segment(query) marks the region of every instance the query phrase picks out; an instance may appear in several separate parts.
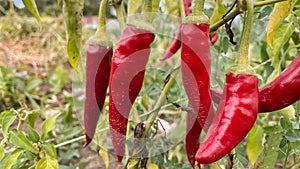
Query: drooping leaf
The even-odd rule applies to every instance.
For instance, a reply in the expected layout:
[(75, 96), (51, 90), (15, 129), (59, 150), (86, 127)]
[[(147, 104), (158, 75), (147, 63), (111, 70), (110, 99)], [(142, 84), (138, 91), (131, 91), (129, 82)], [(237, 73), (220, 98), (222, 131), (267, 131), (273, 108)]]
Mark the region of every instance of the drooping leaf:
[(42, 27), (41, 21), (38, 9), (37, 8), (36, 4), (34, 0), (22, 0), (25, 6), (32, 14), (36, 19), (38, 23), (40, 28)]
[(222, 3), (222, 0), (217, 0), (217, 4), (216, 2), (213, 13), (210, 19), (210, 23), (211, 25), (215, 23), (221, 19), (226, 12), (226, 10)]
[(268, 139), (266, 144), (267, 148), (265, 152), (264, 153), (263, 161), (264, 161), (263, 165), (262, 165), (258, 168), (262, 169), (269, 168), (274, 168), (275, 165), (277, 160), (278, 155), (279, 147), (281, 140), (281, 133), (276, 130), (271, 134), (270, 133), (269, 139)]
[(295, 27), (293, 23), (294, 22), (291, 22), (287, 24), (282, 24), (274, 31), (273, 32), (273, 48), (272, 48), (268, 46), (267, 51), (271, 60), (271, 65), (275, 68), (277, 68), (280, 62), (279, 54), (285, 43), (287, 43), (294, 31)]
[(273, 11), (270, 17), (267, 28), (267, 42), (268, 44), (271, 48), (275, 48), (274, 43), (274, 31), (279, 27), (281, 23), (291, 12), (293, 8), (295, 1), (296, 0), (288, 0), (278, 3), (276, 3)]
[(24, 133), (18, 130), (14, 129), (10, 132), (9, 138), (9, 142), (14, 145), (24, 149), (28, 151), (30, 151), (34, 153), (38, 153), (39, 151), (38, 149), (31, 144), (27, 138), (24, 134), (22, 134)]
[(247, 146), (246, 151), (249, 159), (253, 166), (259, 156), (263, 150), (262, 142), (263, 134), (264, 136), (263, 130), (260, 126), (256, 125), (254, 125), (252, 129), (250, 131), (248, 135), (247, 144)]
[(59, 115), (60, 117), (60, 113), (57, 114), (45, 120), (42, 125), (43, 137), (45, 137), (48, 133), (54, 129), (55, 129), (56, 125), (56, 119)]
[(48, 156), (45, 157), (38, 161), (37, 165), (36, 165), (35, 169), (57, 169), (59, 168), (57, 160), (55, 158)]
[(71, 65), (71, 66), (75, 69), (81, 80), (83, 76), (82, 71), (81, 55), (80, 48), (81, 50), (82, 32), (82, 18), (83, 2), (85, 1), (79, 0), (64, 0), (63, 7), (64, 19), (66, 27), (67, 33), (67, 50), (69, 61)]
[(2, 128), (2, 132), (4, 137), (7, 137), (8, 132), (9, 128), (13, 123), (15, 120), (17, 116), (13, 111), (5, 111), (1, 113), (0, 118), (0, 124)]
[(4, 165), (4, 169), (11, 169), (12, 167), (16, 162), (18, 158), (25, 150), (18, 148), (14, 150), (9, 156), (6, 161)]
[(29, 125), (27, 126), (28, 130), (28, 136), (29, 140), (30, 140), (35, 143), (37, 143), (40, 139), (40, 137), (38, 133)]

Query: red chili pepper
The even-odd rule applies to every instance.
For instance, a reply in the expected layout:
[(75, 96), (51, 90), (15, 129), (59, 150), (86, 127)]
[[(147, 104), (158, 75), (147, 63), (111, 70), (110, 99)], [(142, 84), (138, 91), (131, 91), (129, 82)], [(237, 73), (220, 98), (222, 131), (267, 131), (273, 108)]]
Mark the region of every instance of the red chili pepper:
[[(207, 129), (206, 121), (209, 113), (212, 107), (212, 102), (209, 90), (210, 82), (210, 68), (211, 60), (210, 51), (209, 28), (208, 24), (203, 23), (198, 26), (192, 23), (182, 24), (181, 30), (182, 48), (181, 52), (181, 56), (182, 64), (181, 62), (182, 79), (185, 90), (189, 100), (189, 104), (194, 110), (195, 114), (187, 113), (187, 126), (186, 145), (186, 149), (187, 155), (190, 163), (194, 168), (195, 162), (195, 153), (197, 152), (199, 145), (199, 139), (202, 128)], [(195, 117), (197, 119), (195, 122)]]
[(150, 45), (154, 39), (154, 34), (146, 30), (141, 29), (137, 29), (136, 26), (130, 25), (123, 31), (121, 38), (115, 51), (114, 56), (112, 60), (112, 67), (110, 77), (110, 86), (109, 90), (110, 94), (109, 105), (109, 117), (110, 131), (111, 137), (115, 152), (118, 158), (118, 161), (121, 162), (124, 154), (126, 136), (126, 132), (129, 114), (133, 103), (138, 95), (142, 86), (143, 81), (144, 77), (145, 69), (149, 56), (150, 52)]
[[(263, 88), (259, 89), (259, 108), (258, 110), (260, 113), (269, 112), (281, 109), (290, 105), (294, 103), (299, 100), (300, 100), (300, 68), (299, 70), (300, 62), (300, 52), (296, 57), (286, 69), (274, 80), (270, 83), (264, 86)], [(222, 96), (221, 92), (215, 89), (211, 89), (212, 98), (214, 102), (219, 103), (220, 100)]]
[(256, 120), (258, 109), (258, 80), (256, 76), (245, 74), (241, 74), (235, 75), (232, 73), (228, 73), (226, 76), (226, 84), (225, 82), (223, 97), (219, 105), (215, 116), (204, 140), (202, 144), (199, 148), (196, 155), (196, 160), (200, 163), (205, 163), (205, 164), (214, 162), (220, 159), (227, 154), (238, 144), (243, 140), (252, 127)]
[(102, 109), (105, 101), (106, 93), (109, 81), (110, 70), (111, 64), (111, 57), (113, 53), (112, 48), (104, 47), (100, 45), (88, 45), (87, 51), (86, 70), (86, 96), (84, 110), (84, 124), (85, 128), (86, 142), (83, 147), (86, 147), (91, 141), (94, 135), (96, 126), (97, 126), (97, 122), (99, 118), (100, 112)]
[(300, 99), (300, 52), (297, 56), (285, 70), (274, 80), (259, 90), (259, 112), (268, 112), (281, 109), (292, 104), (298, 100)]
[(109, 81), (110, 70), (111, 66), (111, 59), (113, 52), (112, 45), (111, 41), (109, 41), (105, 31), (106, 25), (106, 12), (107, 0), (102, 0), (101, 5), (99, 9), (99, 22), (98, 26), (97, 31), (93, 37), (89, 40), (89, 44), (87, 49), (86, 70), (86, 95), (84, 109), (84, 123), (85, 129), (86, 141), (83, 147), (86, 147), (91, 141), (94, 135), (98, 120), (105, 101), (106, 93)]

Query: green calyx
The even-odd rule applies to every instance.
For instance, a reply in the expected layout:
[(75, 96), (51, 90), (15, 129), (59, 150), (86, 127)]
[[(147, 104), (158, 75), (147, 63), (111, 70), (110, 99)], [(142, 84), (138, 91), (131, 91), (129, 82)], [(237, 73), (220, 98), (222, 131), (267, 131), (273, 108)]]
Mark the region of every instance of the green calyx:
[(210, 20), (209, 19), (205, 14), (203, 11), (204, 11), (204, 4), (205, 0), (195, 0), (195, 5), (193, 7), (191, 15), (188, 16), (183, 19), (183, 23), (192, 23), (198, 25), (203, 23), (208, 24), (209, 24)]
[(99, 12), (98, 21), (98, 25), (97, 30), (94, 36), (91, 37), (88, 41), (89, 44), (93, 44), (96, 45), (96, 44), (107, 47), (112, 47), (112, 43), (107, 35), (106, 30), (106, 9), (108, 1), (109, 0), (102, 0), (100, 5)]
[(230, 67), (228, 71), (226, 72), (231, 72), (235, 74), (235, 75), (240, 74), (248, 74), (256, 76), (256, 72), (255, 71), (251, 66), (247, 65), (235, 65), (231, 67)]
[(136, 26), (137, 29), (143, 29), (151, 32), (155, 32), (155, 28), (148, 22), (146, 22), (143, 20), (138, 21), (136, 20), (130, 20), (132, 21), (128, 21), (128, 25), (129, 24)]

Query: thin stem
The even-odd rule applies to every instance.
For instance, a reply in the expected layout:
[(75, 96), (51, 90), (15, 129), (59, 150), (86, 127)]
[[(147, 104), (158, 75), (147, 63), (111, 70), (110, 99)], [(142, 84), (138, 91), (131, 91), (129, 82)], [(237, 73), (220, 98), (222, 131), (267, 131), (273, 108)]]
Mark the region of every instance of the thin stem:
[(247, 4), (247, 13), (246, 13), (244, 25), (241, 40), (240, 45), (237, 56), (236, 61), (237, 64), (240, 65), (248, 65), (248, 61), (249, 57), (248, 52), (249, 51), (250, 37), (252, 28), (253, 14), (253, 4), (252, 0), (245, 0)]
[[(222, 19), (218, 21), (212, 25), (210, 27), (210, 31), (213, 32), (215, 31), (224, 24), (228, 21), (234, 18), (238, 15), (243, 12), (239, 8), (235, 8), (231, 13), (227, 15)], [(254, 7), (261, 7), (263, 6), (272, 4), (285, 1), (287, 0), (266, 0), (268, 1), (263, 1), (254, 3)]]
[(100, 36), (104, 33), (102, 32), (105, 32), (106, 26), (106, 11), (108, 0), (102, 0), (99, 8), (98, 24), (98, 25), (96, 34)]
[(288, 146), (286, 151), (285, 158), (283, 165), (283, 169), (286, 169), (287, 162), (290, 152), (290, 142), (288, 142)]
[(85, 139), (85, 135), (78, 137), (67, 141), (56, 145), (53, 147), (57, 148), (70, 144), (81, 140)]
[(121, 1), (120, 3), (116, 4), (114, 4), (114, 8), (115, 8), (118, 20), (120, 25), (121, 31), (122, 32), (125, 27), (125, 24), (123, 12), (123, 2)]
[(177, 69), (173, 71), (170, 78), (168, 82), (165, 86), (154, 108), (152, 109), (156, 110), (152, 112), (149, 116), (145, 124), (145, 129), (142, 137), (145, 138), (147, 134), (155, 120), (157, 116), (160, 109), (164, 103), (166, 99), (166, 97), (168, 93), (175, 81), (174, 77), (175, 77), (178, 71), (178, 69)]
[(266, 1), (262, 1), (254, 3), (254, 7), (260, 7), (271, 4), (285, 1), (287, 0), (268, 0)]

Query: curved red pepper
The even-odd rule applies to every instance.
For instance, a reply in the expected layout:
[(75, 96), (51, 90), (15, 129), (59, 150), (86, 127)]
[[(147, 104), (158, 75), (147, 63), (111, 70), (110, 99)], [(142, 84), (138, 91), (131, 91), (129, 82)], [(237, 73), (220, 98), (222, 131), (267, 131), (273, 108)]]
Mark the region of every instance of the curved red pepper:
[[(277, 110), (279, 110), (292, 104), (299, 100), (300, 100), (300, 68), (299, 70), (300, 64), (300, 52), (296, 57), (286, 69), (275, 79), (270, 83), (259, 89), (259, 110), (258, 108), (259, 113), (269, 112)], [(212, 100), (218, 104), (222, 96), (221, 92), (215, 89), (211, 89)]]
[(235, 146), (241, 142), (250, 130), (255, 122), (257, 117), (258, 107), (258, 80), (256, 76), (245, 74), (241, 74), (235, 75), (232, 73), (228, 73), (226, 76), (226, 81), (225, 83), (223, 97), (218, 107), (216, 114), (204, 140), (202, 144), (199, 148), (196, 155), (196, 160), (200, 163), (211, 163), (216, 161), (220, 159), (231, 151)]
[(281, 109), (292, 104), (300, 99), (300, 52), (297, 56), (285, 70), (274, 80), (259, 90), (259, 112), (270, 112), (272, 111)]
[(113, 52), (112, 48), (104, 47), (100, 45), (94, 45), (90, 44), (92, 45), (88, 45), (87, 51), (86, 66), (86, 95), (84, 109), (84, 125), (85, 129), (86, 141), (83, 147), (86, 147), (91, 141), (94, 135), (98, 120), (105, 101), (106, 93), (109, 81), (110, 70), (111, 66), (111, 59)]
[(142, 86), (143, 81), (144, 77), (145, 69), (149, 56), (151, 50), (150, 45), (154, 39), (154, 34), (148, 31), (141, 29), (137, 29), (134, 25), (129, 25), (123, 32), (121, 38), (115, 51), (114, 56), (112, 60), (112, 67), (110, 77), (110, 86), (109, 90), (110, 94), (109, 103), (109, 117), (110, 131), (111, 137), (115, 152), (118, 158), (118, 161), (121, 162), (124, 154), (126, 136), (126, 132), (129, 114), (133, 103), (138, 95)]
[[(195, 154), (199, 146), (199, 139), (202, 128), (207, 129), (206, 120), (210, 111), (212, 107), (212, 101), (209, 90), (210, 82), (210, 66), (211, 62), (210, 49), (209, 30), (209, 26), (205, 24), (196, 25), (192, 23), (188, 23), (186, 24), (182, 24), (181, 33), (182, 45), (181, 56), (182, 64), (181, 62), (182, 79), (185, 90), (189, 100), (189, 104), (194, 110), (195, 114), (187, 113), (187, 125), (186, 146), (186, 150), (190, 163), (194, 168), (195, 162)], [(197, 119), (195, 122), (195, 117)]]

